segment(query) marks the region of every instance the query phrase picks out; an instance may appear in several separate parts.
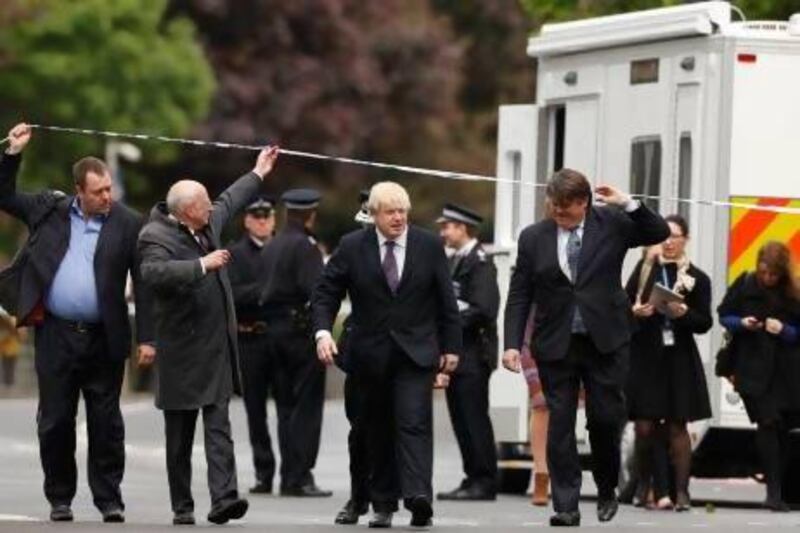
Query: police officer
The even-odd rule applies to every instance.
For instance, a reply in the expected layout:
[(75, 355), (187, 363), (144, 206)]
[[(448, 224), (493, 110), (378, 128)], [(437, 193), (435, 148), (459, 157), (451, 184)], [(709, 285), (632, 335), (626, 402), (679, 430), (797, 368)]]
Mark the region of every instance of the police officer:
[(266, 282), (261, 298), (265, 312), (268, 352), (274, 368), (275, 397), (278, 413), (278, 436), (281, 453), (281, 495), (303, 497), (326, 497), (332, 494), (317, 487), (312, 472), (318, 455), (324, 397), (325, 368), (317, 359), (308, 310), (311, 292), (323, 266), (322, 256), (312, 232), (321, 195), (313, 189), (294, 189), (285, 192), (281, 198), (285, 211), (285, 225), (264, 249), (264, 274)]
[(490, 375), (497, 365), (497, 341), (496, 322), (499, 304), (499, 292), (495, 267), (477, 239), (478, 229), (483, 219), (472, 210), (452, 204), (446, 204), (439, 219), (440, 233), (447, 247), (454, 250), (451, 259), (451, 273), (463, 328), (463, 351), (457, 368), (446, 391), (447, 403), (453, 427), (461, 453), (465, 477), (460, 486), (451, 491), (437, 494), (439, 500), (495, 500), (497, 463), (493, 430), (489, 416), (488, 389)]
[(275, 219), (272, 201), (265, 197), (257, 197), (245, 210), (244, 222), (245, 232), (239, 241), (229, 247), (232, 259), (228, 268), (236, 310), (238, 325), (238, 338), (241, 370), (244, 383), (244, 402), (247, 416), (250, 442), (253, 453), (256, 483), (249, 491), (255, 494), (268, 494), (272, 492), (272, 484), (275, 471), (275, 460), (268, 428), (266, 403), (269, 390), (272, 388), (273, 372), (267, 346), (265, 311), (259, 300), (264, 284), (264, 247), (272, 238), (275, 226)]
[[(359, 386), (349, 369), (348, 337), (351, 333), (348, 317), (343, 324), (343, 331), (339, 341), (340, 354), (336, 364), (346, 373), (344, 387), (345, 411), (350, 427), (348, 435), (348, 443), (350, 479), (350, 498), (335, 517), (335, 524), (348, 525), (356, 524), (361, 516), (368, 512), (369, 504), (369, 480), (370, 468), (367, 460), (368, 452), (366, 441), (366, 431), (362, 424), (363, 402), (363, 387)], [(369, 196), (369, 189), (359, 191), (359, 211), (355, 213), (354, 221), (365, 227), (374, 223), (367, 207), (367, 203)]]

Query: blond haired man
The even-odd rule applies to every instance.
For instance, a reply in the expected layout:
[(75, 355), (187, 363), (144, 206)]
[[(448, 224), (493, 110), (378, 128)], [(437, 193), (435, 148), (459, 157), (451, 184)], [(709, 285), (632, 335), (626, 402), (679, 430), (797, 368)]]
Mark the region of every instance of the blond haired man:
[(431, 233), (408, 224), (408, 216), (411, 206), (407, 191), (394, 182), (382, 182), (372, 187), (367, 205), (376, 225), (355, 231), (345, 236), (325, 268), (312, 296), (312, 313), (319, 359), (328, 365), (333, 362), (339, 350), (330, 333), (342, 299), (348, 293), (352, 303), (347, 349), (351, 374), (364, 391), (364, 420), (372, 470), (370, 497), (375, 513), (369, 527), (389, 527), (400, 496), (412, 514), (411, 526), (430, 526), (432, 514), (432, 461), (433, 451), (431, 389), (438, 368), (451, 373), (457, 364), (462, 342), (460, 320), (446, 258), (439, 239)]

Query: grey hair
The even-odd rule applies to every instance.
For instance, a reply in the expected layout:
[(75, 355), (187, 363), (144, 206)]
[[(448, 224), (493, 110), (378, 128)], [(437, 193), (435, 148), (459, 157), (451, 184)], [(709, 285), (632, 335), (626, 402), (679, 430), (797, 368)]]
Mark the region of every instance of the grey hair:
[(204, 190), (203, 185), (198, 182), (191, 180), (180, 180), (172, 185), (168, 191), (166, 198), (166, 204), (168, 212), (173, 215), (177, 215), (183, 211), (187, 205), (195, 201)]
[(394, 182), (384, 181), (376, 184), (371, 188), (367, 205), (368, 208), (371, 213), (376, 213), (384, 207), (393, 208), (399, 208), (407, 210), (411, 210), (411, 205), (409, 196), (406, 190), (400, 185)]

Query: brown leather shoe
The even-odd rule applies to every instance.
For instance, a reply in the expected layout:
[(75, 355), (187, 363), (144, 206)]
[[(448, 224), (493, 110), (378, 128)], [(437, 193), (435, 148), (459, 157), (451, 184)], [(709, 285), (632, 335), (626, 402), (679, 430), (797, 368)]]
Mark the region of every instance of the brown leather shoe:
[(550, 481), (549, 474), (545, 473), (536, 473), (534, 479), (534, 489), (532, 495), (531, 504), (535, 506), (547, 506), (549, 503), (549, 493)]

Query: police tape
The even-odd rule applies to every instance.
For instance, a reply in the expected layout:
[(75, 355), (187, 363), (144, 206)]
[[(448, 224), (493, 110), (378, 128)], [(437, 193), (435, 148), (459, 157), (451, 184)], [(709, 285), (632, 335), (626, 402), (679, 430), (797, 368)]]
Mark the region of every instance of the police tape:
[[(405, 173), (430, 176), (445, 179), (464, 181), (497, 183), (538, 188), (546, 187), (546, 183), (533, 183), (484, 175), (418, 167), (392, 163), (371, 161), (282, 148), (278, 148), (281, 154), (302, 158), (340, 163)], [(265, 146), (216, 141), (180, 138), (140, 133), (128, 133), (38, 124), (28, 124), (32, 128), (49, 131), (134, 140), (162, 142), (192, 146), (255, 151), (261, 151)], [(753, 204), (715, 200), (708, 200), (640, 194), (631, 194), (632, 197), (642, 200), (664, 200), (672, 202), (709, 207), (732, 208), (739, 208), (748, 210), (800, 215), (800, 208), (774, 205)], [(0, 145), (9, 140), (8, 136)]]
[[(518, 182), (512, 180), (504, 180), (489, 176), (424, 168), (381, 162), (369, 161), (343, 157), (326, 155), (283, 148), (279, 148), (280, 153), (290, 156), (349, 164), (402, 172), (426, 175), (449, 179), (472, 181), (496, 182), (513, 184)], [(164, 142), (194, 146), (201, 146), (225, 149), (237, 149), (253, 151), (259, 151), (263, 149), (264, 145), (251, 145), (227, 142), (196, 140), (138, 133), (127, 133), (35, 124), (29, 124), (30, 128), (61, 132), (135, 140)]]

